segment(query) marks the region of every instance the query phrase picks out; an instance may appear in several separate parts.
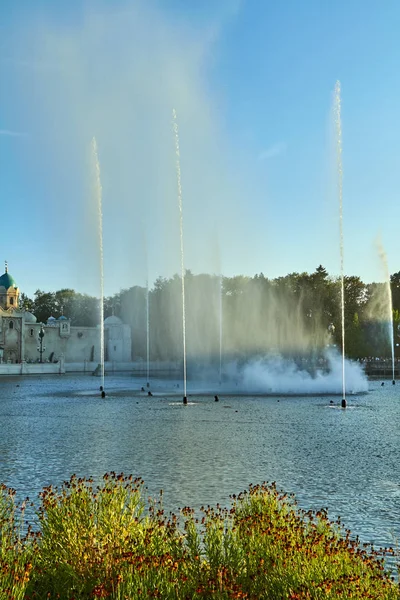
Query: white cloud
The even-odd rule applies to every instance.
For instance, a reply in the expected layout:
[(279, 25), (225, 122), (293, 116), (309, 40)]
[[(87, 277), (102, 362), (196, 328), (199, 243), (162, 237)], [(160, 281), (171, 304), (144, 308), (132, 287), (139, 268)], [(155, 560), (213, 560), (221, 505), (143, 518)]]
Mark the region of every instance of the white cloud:
[(19, 132), (10, 130), (6, 130), (0, 129), (0, 134), (1, 136), (18, 137), (24, 137), (26, 134), (22, 132)]
[(284, 142), (279, 142), (275, 144), (274, 144), (265, 150), (260, 153), (257, 160), (262, 161), (267, 160), (282, 154), (286, 151), (288, 145)]

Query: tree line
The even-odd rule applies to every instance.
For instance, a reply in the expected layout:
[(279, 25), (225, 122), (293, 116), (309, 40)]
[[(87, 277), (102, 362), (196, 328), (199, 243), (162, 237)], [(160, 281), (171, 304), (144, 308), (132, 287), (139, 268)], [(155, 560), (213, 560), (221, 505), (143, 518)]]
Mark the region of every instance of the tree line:
[[(186, 340), (189, 360), (217, 360), (220, 353), (240, 359), (259, 353), (274, 352), (299, 355), (317, 352), (329, 345), (341, 346), (341, 283), (339, 278), (330, 276), (321, 264), (313, 273), (293, 273), (271, 280), (262, 273), (250, 277), (241, 275), (232, 277), (204, 274), (195, 275), (188, 271), (185, 276)], [(140, 285), (124, 289), (104, 300), (104, 317), (114, 314), (132, 328), (132, 350), (134, 359), (146, 359), (148, 333), (151, 359), (179, 360), (182, 356), (182, 289), (180, 275), (169, 278), (158, 277), (150, 291)], [(400, 272), (391, 275), (390, 285), (382, 283), (363, 283), (357, 275), (344, 277), (346, 353), (349, 357), (391, 356), (390, 323), (392, 314), (394, 342), (400, 342)], [(34, 313), (39, 322), (46, 322), (51, 315), (57, 318), (63, 314), (76, 326), (96, 326), (99, 322), (99, 299), (70, 289), (48, 292), (37, 289), (32, 299), (21, 293), (20, 306)], [(391, 295), (392, 308), (389, 301)]]

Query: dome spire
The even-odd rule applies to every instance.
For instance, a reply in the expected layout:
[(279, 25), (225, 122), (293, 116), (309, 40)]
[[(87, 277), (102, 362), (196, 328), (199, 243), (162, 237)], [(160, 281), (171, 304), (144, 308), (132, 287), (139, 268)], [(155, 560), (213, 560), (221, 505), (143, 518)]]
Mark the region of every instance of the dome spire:
[(8, 273), (8, 263), (9, 262), (5, 261), (5, 273)]

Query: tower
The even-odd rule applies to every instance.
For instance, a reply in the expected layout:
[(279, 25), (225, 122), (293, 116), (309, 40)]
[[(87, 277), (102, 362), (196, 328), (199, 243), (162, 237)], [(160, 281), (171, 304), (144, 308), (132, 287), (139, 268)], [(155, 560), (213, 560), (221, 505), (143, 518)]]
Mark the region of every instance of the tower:
[(20, 292), (17, 284), (13, 278), (8, 272), (8, 264), (5, 260), (5, 272), (0, 278), (0, 307), (5, 310), (12, 309), (19, 309), (19, 296)]

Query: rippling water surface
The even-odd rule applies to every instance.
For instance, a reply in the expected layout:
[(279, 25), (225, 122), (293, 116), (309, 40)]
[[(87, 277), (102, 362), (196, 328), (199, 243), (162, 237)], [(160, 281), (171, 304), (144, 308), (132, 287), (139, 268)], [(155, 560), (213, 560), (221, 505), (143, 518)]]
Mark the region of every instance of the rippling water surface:
[(339, 409), (340, 397), (249, 397), (221, 396), (217, 404), (213, 395), (189, 396), (189, 405), (184, 407), (172, 382), (155, 382), (153, 398), (140, 391), (143, 381), (125, 376), (106, 377), (107, 399), (99, 398), (97, 377), (67, 376), (0, 378), (0, 482), (15, 488), (20, 498), (28, 496), (33, 500), (44, 485), (58, 485), (72, 474), (99, 477), (111, 470), (143, 477), (150, 493), (156, 495), (163, 488), (166, 508), (175, 511), (186, 504), (198, 509), (203, 504), (229, 503), (229, 495), (244, 490), (251, 482), (274, 481), (286, 491), (295, 493), (300, 505), (306, 509), (328, 507), (331, 518), (341, 515), (344, 525), (366, 542), (379, 546), (393, 545), (400, 536), (400, 386), (373, 384), (368, 395), (348, 397), (348, 409)]

